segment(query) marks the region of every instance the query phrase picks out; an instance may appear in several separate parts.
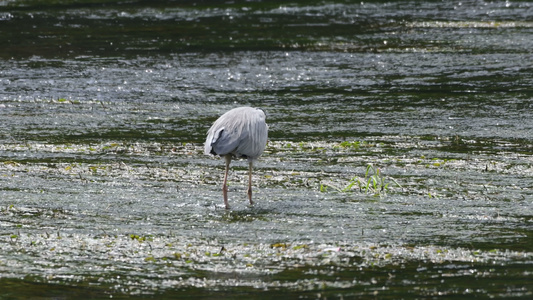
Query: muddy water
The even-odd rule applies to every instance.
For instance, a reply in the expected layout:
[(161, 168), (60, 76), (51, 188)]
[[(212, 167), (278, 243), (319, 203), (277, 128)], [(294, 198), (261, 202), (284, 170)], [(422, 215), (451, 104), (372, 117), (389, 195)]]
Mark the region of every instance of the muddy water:
[[(533, 2), (503, 2), (309, 2), (306, 6), (273, 2), (210, 4), (189, 2), (167, 3), (119, 3), (6, 1), (0, 4), (0, 270), (1, 298), (141, 297), (338, 298), (376, 296), (380, 298), (430, 298), (442, 296), (530, 298), (533, 260), (532, 220), (533, 204), (533, 101)], [(270, 127), (269, 144), (254, 173), (255, 206), (248, 206), (246, 196), (246, 162), (235, 162), (230, 178), (230, 211), (224, 210), (221, 192), (223, 161), (202, 155), (202, 143), (209, 125), (224, 111), (244, 104), (265, 109)]]

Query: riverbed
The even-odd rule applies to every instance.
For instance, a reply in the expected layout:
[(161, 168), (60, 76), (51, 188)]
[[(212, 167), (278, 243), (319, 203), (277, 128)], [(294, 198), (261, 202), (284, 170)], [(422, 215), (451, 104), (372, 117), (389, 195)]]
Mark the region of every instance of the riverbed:
[[(310, 1), (303, 4), (282, 1), (226, 2), (0, 1), (0, 180), (0, 299), (114, 298), (149, 297), (160, 299), (225, 297), (235, 299), (271, 299), (275, 297), (313, 299), (377, 298), (382, 299), (458, 297), (530, 298), (532, 294), (533, 238), (533, 3), (526, 1), (466, 2), (414, 1)], [(253, 180), (254, 206), (247, 203), (247, 161), (233, 161), (229, 181), (229, 210), (224, 209), (221, 187), (224, 173), (223, 159), (203, 155), (203, 144), (209, 127), (223, 112), (238, 106), (261, 107), (266, 113), (270, 136), (265, 152), (255, 165)]]

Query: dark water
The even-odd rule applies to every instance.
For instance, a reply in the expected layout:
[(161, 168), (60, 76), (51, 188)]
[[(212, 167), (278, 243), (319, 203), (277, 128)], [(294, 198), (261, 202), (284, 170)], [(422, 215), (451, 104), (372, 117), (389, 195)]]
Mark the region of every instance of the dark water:
[[(200, 1), (1, 1), (0, 6), (0, 293), (0, 299), (46, 298), (124, 298), (128, 297), (181, 298), (376, 298), (385, 299), (459, 297), (531, 298), (533, 257), (533, 1), (390, 1), (308, 1), (304, 4), (274, 1), (236, 2)], [(220, 189), (224, 162), (203, 155), (202, 144), (210, 124), (227, 109), (245, 105), (263, 107), (270, 125), (269, 144), (254, 173), (255, 206), (246, 205), (246, 162), (235, 162), (230, 178), (230, 211), (224, 210)], [(372, 175), (386, 181), (387, 188), (365, 188)]]

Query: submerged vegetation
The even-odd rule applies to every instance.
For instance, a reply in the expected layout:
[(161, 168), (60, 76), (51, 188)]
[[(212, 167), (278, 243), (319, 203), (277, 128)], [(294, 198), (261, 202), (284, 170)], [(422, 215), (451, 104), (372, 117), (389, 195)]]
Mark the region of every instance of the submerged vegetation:
[[(532, 69), (526, 62), (533, 50), (531, 3), (527, 1), (124, 1), (24, 1), (1, 1), (0, 8), (0, 210), (0, 299), (64, 298), (251, 299), (337, 299), (532, 298), (533, 234)], [(225, 161), (202, 154), (206, 131), (218, 115), (237, 106), (261, 107), (266, 112), (270, 140), (264, 155), (254, 164), (254, 205), (248, 205), (246, 192), (248, 171), (247, 160), (235, 161), (229, 178), (231, 211), (224, 209), (220, 191)]]
[(373, 165), (369, 164), (366, 169), (365, 174), (363, 178), (356, 176), (352, 177), (346, 186), (342, 188), (337, 187), (333, 183), (327, 184), (320, 184), (320, 192), (326, 192), (328, 187), (330, 187), (337, 191), (341, 193), (352, 192), (354, 189), (367, 194), (372, 194), (375, 196), (384, 196), (389, 189), (389, 186), (391, 183), (397, 187), (401, 188), (401, 185), (394, 179), (390, 177), (383, 176), (379, 168), (375, 168)]

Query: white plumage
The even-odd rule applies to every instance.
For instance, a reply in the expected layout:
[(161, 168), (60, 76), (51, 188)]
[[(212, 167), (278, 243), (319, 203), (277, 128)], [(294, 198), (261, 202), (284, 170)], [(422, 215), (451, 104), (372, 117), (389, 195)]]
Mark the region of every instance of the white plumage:
[(207, 155), (211, 154), (225, 157), (226, 165), (226, 169), (223, 187), (224, 200), (226, 208), (229, 208), (227, 197), (227, 178), (230, 164), (232, 157), (239, 158), (247, 158), (249, 163), (249, 182), (248, 193), (250, 204), (253, 204), (251, 184), (252, 176), (253, 162), (261, 156), (266, 146), (268, 135), (268, 126), (265, 121), (266, 117), (264, 112), (261, 109), (249, 107), (241, 107), (230, 110), (217, 119), (208, 131), (204, 151)]

